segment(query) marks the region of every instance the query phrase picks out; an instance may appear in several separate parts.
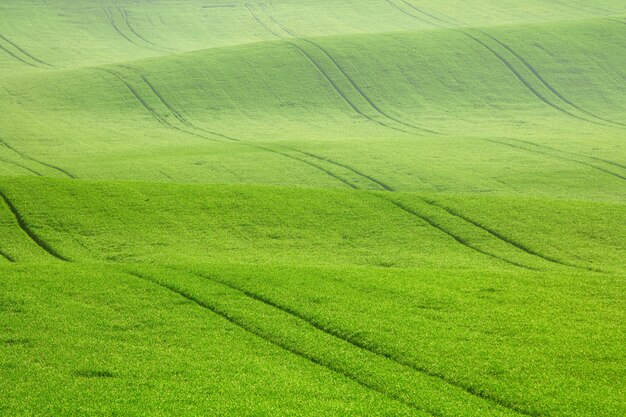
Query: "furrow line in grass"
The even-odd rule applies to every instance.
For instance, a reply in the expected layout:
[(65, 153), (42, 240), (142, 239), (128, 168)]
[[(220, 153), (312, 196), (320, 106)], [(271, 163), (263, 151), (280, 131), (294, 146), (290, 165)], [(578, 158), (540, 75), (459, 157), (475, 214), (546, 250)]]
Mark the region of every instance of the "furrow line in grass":
[(16, 263), (16, 261), (13, 257), (2, 250), (0, 248), (0, 258), (4, 258), (6, 260), (11, 263)]
[[(446, 21), (420, 9), (411, 3), (405, 0), (398, 0), (403, 3), (412, 9), (419, 13), (445, 25), (452, 25), (452, 23)], [(453, 18), (448, 17), (451, 19)], [(432, 25), (432, 22), (428, 22), (431, 23)]]
[(253, 19), (263, 28), (268, 32), (277, 37), (282, 40), (284, 38), (279, 34), (275, 32), (268, 26), (263, 22), (258, 17), (254, 11), (253, 7), (249, 4), (247, 3), (243, 5), (248, 9), (248, 10)]
[(549, 0), (553, 3), (557, 4), (587, 13), (592, 13), (590, 9), (595, 9), (595, 13), (599, 12), (602, 13), (606, 13), (610, 14), (614, 13), (612, 11), (594, 6), (588, 6), (588, 9), (582, 8), (584, 7), (576, 6), (571, 4), (571, 1), (565, 2), (560, 1), (556, 0)]
[[(238, 139), (219, 133), (202, 129), (185, 119), (173, 106), (169, 104), (153, 85), (142, 75), (139, 75), (150, 89), (177, 119), (191, 129), (202, 131), (224, 138), (230, 141), (236, 142), (247, 146), (283, 156), (306, 164), (311, 166), (336, 179), (352, 188), (358, 188), (347, 180), (332, 172), (318, 165), (304, 159), (300, 158), (263, 146), (254, 144)], [(194, 134), (191, 131), (186, 133)]]
[[(32, 161), (57, 171), (67, 176), (72, 179), (78, 179), (75, 175), (64, 169), (54, 165), (47, 163), (35, 158), (28, 155), (18, 150), (4, 140), (0, 139), (0, 143), (24, 159)], [(36, 174), (41, 175), (37, 172), (25, 167), (24, 168)]]
[(440, 208), (453, 216), (461, 219), (483, 230), (494, 237), (527, 253), (533, 256), (538, 257), (546, 261), (564, 266), (593, 271), (597, 271), (594, 269), (569, 263), (539, 252), (532, 249), (527, 246), (508, 237), (462, 214), (451, 208), (432, 200), (424, 201), (429, 204)]
[(504, 139), (521, 143), (529, 145), (540, 148), (546, 149), (560, 153), (575, 156), (575, 157), (591, 159), (608, 164), (614, 166), (618, 168), (626, 169), (626, 165), (620, 164), (620, 163), (598, 157), (581, 155), (573, 152), (567, 151), (562, 150), (541, 144), (534, 143), (526, 140), (510, 138), (504, 138)]
[(379, 196), (383, 199), (391, 203), (405, 212), (420, 219), (436, 229), (447, 235), (458, 243), (472, 250), (492, 258), (509, 264), (518, 267), (529, 270), (536, 270), (536, 269), (520, 263), (507, 259), (495, 254), (486, 251), (472, 244), (462, 237), (438, 224), (437, 222), (409, 207), (399, 202), (387, 197)]
[(327, 157), (321, 156), (305, 151), (298, 150), (284, 145), (280, 145), (284, 147), (291, 150), (311, 157), (326, 163), (347, 169), (355, 174), (372, 182), (384, 190), (392, 192), (396, 190), (395, 189), (381, 181), (350, 166), (346, 164), (338, 162)]
[(424, 132), (436, 135), (440, 135), (440, 133), (432, 130), (413, 125), (391, 116), (379, 108), (352, 78), (326, 50), (318, 44), (311, 40), (307, 39), (302, 39), (302, 41), (306, 42), (318, 48), (333, 64), (343, 75), (364, 100), (378, 113), (384, 117), (405, 126)]
[(570, 117), (583, 121), (599, 125), (606, 126), (606, 124), (581, 117), (564, 109), (558, 105), (553, 103), (545, 97), (526, 80), (513, 65), (495, 50), (484, 42), (473, 35), (465, 31), (459, 31), (485, 48), (487, 50), (510, 71), (521, 84), (525, 86), (527, 90), (544, 103), (558, 111)]
[(604, 19), (614, 22), (619, 23), (625, 25), (626, 25), (626, 21), (624, 21), (614, 18), (607, 17)]
[[(360, 115), (370, 121), (387, 128), (413, 135), (417, 134), (417, 132), (412, 132), (378, 121), (367, 115), (357, 107), (339, 87), (326, 71), (324, 71), (320, 63), (308, 52), (294, 41), (290, 39), (285, 38), (271, 28), (260, 19), (249, 4), (245, 4), (254, 20), (269, 32), (278, 38), (284, 40), (297, 49), (307, 58), (330, 84), (332, 87), (353, 110)], [(261, 5), (269, 19), (282, 30), (291, 36), (299, 39), (310, 44), (319, 50), (329, 59), (331, 63), (353, 87), (356, 93), (364, 99), (374, 111), (384, 118), (417, 130), (434, 134), (438, 134), (437, 132), (411, 125), (394, 118), (381, 111), (364, 93), (348, 75), (326, 51), (318, 45), (311, 41), (299, 37), (271, 16), (264, 5)]]
[(523, 415), (531, 415), (515, 406), (495, 397), (484, 394), (477, 395), (478, 390), (460, 382), (452, 380), (440, 373), (427, 369), (399, 356), (390, 353), (374, 344), (370, 344), (356, 338), (352, 337), (348, 331), (342, 331), (327, 325), (312, 317), (306, 315), (282, 303), (279, 303), (269, 298), (228, 281), (201, 273), (185, 270), (188, 272), (205, 279), (218, 283), (241, 293), (247, 297), (269, 306), (303, 321), (307, 323), (316, 329), (348, 344), (360, 350), (368, 352), (377, 356), (381, 357), (402, 367), (410, 369), (416, 372), (438, 380), (448, 385), (489, 402)]
[(299, 37), (293, 32), (283, 25), (270, 14), (264, 4), (262, 7), (266, 12), (267, 17), (277, 25), (284, 31), (293, 37), (298, 38), (302, 41), (311, 44), (322, 52), (342, 74), (358, 93), (377, 113), (386, 118), (408, 127), (433, 134), (440, 134), (437, 132), (419, 127), (395, 118), (382, 111), (365, 93), (360, 87), (327, 51), (318, 44), (308, 39)]
[[(460, 219), (484, 231), (493, 237), (526, 253), (544, 260), (564, 266), (588, 270), (596, 272), (602, 272), (596, 269), (577, 265), (565, 262), (549, 256), (540, 253), (529, 248), (521, 243), (515, 241), (494, 230), (475, 221), (455, 211), (432, 200), (429, 200), (421, 197), (417, 197), (421, 201), (429, 205), (442, 209), (452, 216)], [(350, 166), (319, 155), (304, 151), (300, 151), (286, 146), (282, 146), (284, 147), (330, 164), (342, 167), (376, 184), (384, 190), (395, 193), (394, 189), (381, 181)], [(526, 266), (521, 266), (527, 269), (533, 269)]]
[(47, 66), (52, 67), (54, 66), (46, 62), (35, 57), (31, 54), (26, 51), (17, 44), (1, 34), (0, 35), (0, 39), (2, 39), (6, 42), (13, 46), (16, 49), (34, 61)]
[(599, 120), (621, 126), (626, 127), (626, 124), (601, 117), (580, 107), (565, 97), (549, 83), (542, 76), (526, 59), (509, 46), (495, 37), (485, 32), (479, 30), (475, 30), (488, 37), (500, 45), (512, 54), (520, 62), (550, 91), (557, 97), (567, 104), (585, 114)]
[(19, 227), (34, 243), (46, 252), (53, 257), (61, 261), (70, 262), (70, 260), (62, 255), (44, 240), (41, 238), (31, 229), (15, 206), (2, 190), (0, 190), (0, 197), (13, 215)]
[[(329, 84), (333, 89), (349, 106), (355, 112), (366, 119), (381, 126), (392, 129), (411, 134), (410, 132), (390, 126), (375, 120), (360, 111), (356, 106), (338, 86), (311, 55), (301, 47), (292, 41), (287, 40), (288, 44), (294, 47), (310, 61), (316, 69)], [(254, 10), (249, 4), (245, 5), (255, 21), (267, 31), (280, 39), (284, 39), (281, 35), (272, 30), (272, 29), (259, 19)], [(283, 28), (287, 33), (291, 34), (293, 33)]]
[(110, 8), (106, 7), (107, 8), (103, 7), (102, 8), (106, 15), (108, 20), (111, 25), (120, 36), (121, 36), (129, 42), (137, 46), (140, 46), (127, 36), (127, 35), (122, 32), (116, 24), (112, 15)]
[(494, 139), (484, 139), (484, 140), (502, 145), (535, 153), (550, 157), (580, 164), (594, 169), (609, 175), (613, 176), (622, 180), (626, 180), (626, 177), (593, 164), (567, 157), (548, 153), (537, 150), (531, 149), (525, 147), (512, 144)]
[(386, 124), (372, 118), (361, 111), (356, 106), (338, 86), (315, 59), (304, 49), (292, 42), (287, 42), (300, 51), (314, 66), (323, 77), (331, 86), (335, 91), (355, 112), (369, 121), (379, 125), (383, 127), (409, 134), (415, 134), (412, 132), (392, 126)]
[(305, 159), (301, 158), (268, 148), (258, 145), (246, 144), (251, 146), (274, 153), (278, 154), (291, 159), (296, 160), (311, 166), (332, 177), (354, 189), (358, 189), (358, 187), (335, 173), (323, 167)]
[(174, 178), (169, 175), (162, 170), (157, 171), (162, 175), (167, 178), (173, 182), (177, 182)]
[(433, 24), (429, 21), (425, 20), (406, 11), (400, 7), (395, 3), (391, 0), (385, 0), (388, 4), (402, 13), (422, 22), (431, 25)]
[(0, 157), (0, 161), (2, 161), (9, 164), (14, 165), (20, 168), (28, 171), (38, 176), (42, 176), (42, 174), (26, 166), (16, 162), (10, 160), (5, 158)]
[(175, 293), (202, 308), (211, 312), (243, 330), (263, 340), (268, 343), (316, 365), (320, 366), (369, 390), (377, 393), (387, 398), (409, 407), (417, 411), (433, 415), (398, 396), (381, 389), (364, 381), (327, 361), (322, 360), (299, 349), (282, 342), (277, 338), (249, 324), (213, 303), (209, 303), (196, 297), (185, 290), (151, 277), (131, 271), (125, 272), (135, 277), (159, 286)]
[(132, 85), (125, 80), (118, 74), (112, 70), (103, 68), (99, 68), (99, 70), (106, 72), (112, 75), (121, 82), (149, 114), (158, 122), (165, 127), (173, 129), (181, 132), (208, 140), (217, 141), (217, 140), (200, 135), (194, 132), (190, 132), (173, 125), (166, 120), (153, 109), (148, 103), (132, 86)]
[[(134, 72), (168, 110), (173, 116), (189, 129), (195, 130), (217, 136), (230, 141), (240, 142), (240, 140), (220, 133), (201, 128), (190, 122), (172, 105), (167, 100), (141, 72), (130, 66), (121, 66), (133, 72)], [(168, 126), (174, 129), (205, 139), (215, 141), (215, 139), (206, 137), (193, 132), (190, 132), (175, 126), (163, 119)]]
[(115, 22), (112, 11), (107, 7), (102, 7), (102, 8), (106, 15), (109, 22), (116, 32), (125, 39), (132, 44), (141, 48), (144, 48), (159, 52), (163, 52), (163, 51), (149, 47), (151, 46), (142, 45), (136, 42), (124, 33), (118, 26)]
[(118, 74), (110, 69), (100, 68), (100, 70), (108, 73), (112, 75), (117, 79), (124, 85), (151, 116), (161, 124), (167, 127), (172, 127), (151, 107), (131, 85)]
[[(525, 252), (543, 259), (566, 266), (577, 267), (577, 266), (548, 258), (525, 248), (523, 245), (513, 241), (504, 236), (481, 225), (442, 206), (433, 201), (418, 197), (422, 202), (442, 209), (449, 214), (462, 220), (486, 232), (506, 244), (511, 245)], [(353, 168), (348, 165), (334, 161), (328, 158), (310, 153), (311, 152), (300, 151), (287, 147), (288, 148), (325, 162), (344, 168), (376, 184), (384, 190), (387, 191), (394, 192), (395, 190), (381, 181), (373, 177)], [(527, 269), (529, 267), (523, 266)]]
[(27, 61), (16, 55), (4, 47), (5, 46), (0, 45), (0, 49), (7, 53), (7, 54), (11, 56), (17, 60), (28, 65), (33, 67), (38, 68), (38, 66)]
[(129, 20), (127, 12), (124, 8), (118, 5), (114, 6), (116, 7), (119, 13), (123, 16), (124, 20), (125, 23), (129, 30), (138, 38), (149, 44), (160, 48), (160, 46), (155, 44), (147, 39), (145, 38), (136, 31), (130, 23)]
[[(494, 49), (481, 40), (466, 31), (457, 28), (456, 30), (480, 45), (486, 49), (500, 61), (515, 77), (522, 84), (536, 97), (547, 105), (568, 116), (586, 122), (604, 126), (611, 126), (604, 123), (576, 115), (549, 100), (529, 83), (512, 64)], [(476, 31), (492, 39), (510, 52), (515, 57), (550, 91), (567, 104), (586, 114), (604, 122), (625, 126), (624, 124), (599, 117), (577, 106), (563, 96), (556, 90), (550, 86), (528, 62), (507, 46), (495, 38), (481, 31)], [(430, 22), (406, 12), (396, 6), (397, 9), (410, 16), (420, 21), (429, 23), (433, 26), (440, 28), (446, 28), (442, 24), (447, 25), (451, 25), (451, 23), (421, 10), (404, 0), (399, 0), (422, 15), (428, 16), (437, 22)]]
[[(263, 146), (254, 144), (219, 133), (205, 130), (200, 128), (189, 122), (172, 106), (163, 97), (145, 77), (140, 76), (157, 97), (179, 121), (191, 129), (205, 132), (228, 140), (237, 143), (257, 149), (272, 153), (307, 164), (347, 185), (352, 188), (357, 188), (354, 184), (334, 173), (318, 165), (304, 159)], [(123, 78), (114, 72), (106, 69), (101, 69), (113, 75), (124, 84), (133, 95), (153, 117), (163, 125), (175, 130), (208, 140), (220, 142), (219, 140), (207, 137), (194, 132), (182, 129), (171, 124), (158, 115), (130, 84), (126, 82)]]

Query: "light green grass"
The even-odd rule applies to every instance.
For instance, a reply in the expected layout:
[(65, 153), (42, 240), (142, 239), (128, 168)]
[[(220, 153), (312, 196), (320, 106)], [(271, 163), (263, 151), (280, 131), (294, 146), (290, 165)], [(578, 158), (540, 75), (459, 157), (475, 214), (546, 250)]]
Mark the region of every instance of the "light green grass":
[(0, 9), (0, 415), (262, 415), (617, 416), (626, 414), (624, 366), (626, 223), (626, 8), (620, 1), (465, 1), (370, 0), (241, 2), (237, 1), (8, 1)]

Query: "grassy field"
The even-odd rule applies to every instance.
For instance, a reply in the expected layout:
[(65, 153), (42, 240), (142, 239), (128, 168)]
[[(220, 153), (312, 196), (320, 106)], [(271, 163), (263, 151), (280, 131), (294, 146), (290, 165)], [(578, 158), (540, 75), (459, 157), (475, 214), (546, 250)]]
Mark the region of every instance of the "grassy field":
[(3, 0), (0, 4), (0, 415), (299, 415), (534, 416), (622, 416), (626, 414), (626, 9), (622, 1), (482, 0), (320, 0), (316, 1), (162, 0)]

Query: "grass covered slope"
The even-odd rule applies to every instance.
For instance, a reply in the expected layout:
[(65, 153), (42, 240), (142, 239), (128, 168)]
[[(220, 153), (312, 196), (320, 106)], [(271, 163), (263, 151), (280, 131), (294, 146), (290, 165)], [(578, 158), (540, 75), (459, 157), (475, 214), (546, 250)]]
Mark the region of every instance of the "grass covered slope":
[(199, 415), (616, 416), (626, 414), (624, 370), (626, 174), (626, 8), (619, 1), (491, 1), (374, 0), (241, 2), (237, 1), (6, 1), (0, 5), (0, 393), (0, 415)]

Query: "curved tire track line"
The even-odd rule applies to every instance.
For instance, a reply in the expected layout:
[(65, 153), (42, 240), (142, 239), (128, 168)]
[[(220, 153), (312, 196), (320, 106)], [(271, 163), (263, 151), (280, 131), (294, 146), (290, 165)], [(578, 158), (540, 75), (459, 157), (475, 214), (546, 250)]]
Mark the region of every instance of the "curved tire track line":
[[(318, 165), (306, 160), (263, 146), (250, 143), (221, 134), (216, 132), (206, 131), (195, 126), (181, 116), (180, 122), (185, 124), (191, 129), (203, 131), (239, 144), (261, 150), (295, 160), (308, 165), (339, 181), (353, 189), (357, 188), (354, 184), (332, 172)], [(116, 77), (119, 81), (123, 83), (126, 87), (143, 107), (147, 111), (151, 114), (153, 118), (166, 127), (198, 137), (220, 143), (224, 143), (223, 141), (178, 128), (165, 120), (143, 99), (135, 89), (118, 74), (113, 71), (106, 69), (100, 69)], [(180, 114), (168, 103), (164, 99), (152, 85), (143, 77), (142, 77), (153, 92), (172, 113), (173, 115)]]
[[(200, 128), (187, 120), (179, 111), (166, 100), (163, 96), (145, 76), (135, 68), (128, 66), (122, 66), (122, 67), (134, 72), (138, 76), (157, 98), (168, 110), (172, 115), (184, 125), (190, 129), (199, 131), (223, 138), (230, 141), (239, 142), (239, 140), (220, 133)], [(172, 125), (169, 122), (165, 121), (169, 126), (180, 131), (206, 139), (214, 141), (214, 139), (202, 136), (195, 133), (189, 132)]]
[(360, 87), (329, 53), (326, 50), (316, 43), (308, 39), (302, 39), (302, 41), (306, 42), (318, 48), (333, 64), (344, 76), (361, 96), (366, 100), (375, 111), (384, 117), (408, 127), (424, 132), (436, 135), (440, 135), (440, 133), (435, 131), (423, 128), (410, 124), (391, 116), (379, 108)]
[(545, 255), (534, 250), (482, 224), (477, 222), (449, 207), (434, 201), (430, 200), (426, 203), (440, 208), (447, 212), (453, 216), (461, 219), (483, 230), (494, 237), (511, 245), (530, 255), (537, 257), (549, 262), (564, 266), (578, 269), (582, 269), (594, 272), (598, 272), (595, 269), (581, 266), (565, 262), (555, 258)]
[(0, 161), (16, 166), (22, 169), (30, 172), (38, 176), (42, 176), (42, 174), (26, 166), (21, 164), (2, 157), (0, 157)]
[(111, 25), (120, 36), (121, 36), (129, 42), (137, 46), (141, 46), (136, 43), (120, 30), (118, 26), (116, 24), (113, 18), (110, 8), (108, 8), (102, 7), (102, 8), (106, 15), (108, 20)]
[(587, 115), (602, 121), (625, 127), (626, 127), (626, 124), (601, 117), (580, 107), (565, 97), (543, 78), (543, 77), (528, 61), (509, 46), (495, 37), (483, 31), (477, 31), (479, 32), (496, 42), (508, 51), (520, 61), (547, 89), (564, 102), (574, 108)]
[(132, 85), (125, 80), (120, 75), (113, 71), (109, 69), (100, 68), (99, 70), (106, 72), (112, 75), (121, 82), (149, 114), (158, 122), (165, 127), (184, 133), (204, 139), (217, 142), (221, 142), (219, 140), (211, 138), (198, 134), (194, 132), (190, 132), (173, 125), (166, 120), (155, 110), (151, 107), (148, 103), (132, 86)]
[(165, 52), (173, 52), (173, 50), (168, 48), (163, 47), (152, 42), (144, 37), (136, 31), (130, 23), (127, 11), (121, 6), (117, 5), (116, 7), (119, 13), (123, 16), (125, 24), (132, 33), (138, 38), (150, 45), (154, 46), (155, 48), (148, 48), (156, 51)]
[(38, 66), (31, 63), (27, 61), (16, 55), (4, 47), (5, 46), (0, 45), (0, 49), (2, 50), (12, 57), (21, 62), (28, 65), (33, 67), (38, 68)]
[(16, 260), (10, 255), (1, 250), (0, 251), (0, 258), (2, 258), (11, 263), (16, 263)]
[[(601, 117), (594, 114), (580, 107), (564, 96), (544, 79), (541, 75), (528, 61), (509, 46), (495, 37), (481, 30), (475, 29), (478, 32), (490, 38), (508, 51), (537, 78), (538, 81), (542, 84), (557, 97), (565, 103), (585, 114), (601, 121), (621, 126), (626, 127), (626, 124)], [(414, 6), (405, 0), (399, 0), (418, 12), (435, 20), (444, 24), (452, 24), (442, 19), (432, 15)], [(588, 120), (586, 121), (594, 123), (592, 122), (594, 121)], [(443, 26), (435, 25), (441, 27)]]
[(356, 106), (338, 86), (326, 72), (312, 56), (297, 44), (290, 42), (288, 43), (301, 52), (313, 65), (322, 76), (331, 86), (334, 91), (349, 105), (352, 110), (369, 121), (386, 128), (413, 135), (416, 133), (385, 124), (372, 118), (361, 111)]
[[(364, 100), (365, 99), (374, 110), (382, 116), (405, 126), (424, 132), (435, 134), (440, 134), (437, 132), (412, 125), (388, 115), (384, 112), (372, 101), (349, 75), (327, 51), (318, 44), (308, 39), (298, 37), (298, 36), (275, 19), (269, 12), (263, 3), (261, 6), (266, 12), (267, 17), (277, 25), (284, 31), (293, 37), (312, 45), (321, 51), (343, 75)], [(304, 52), (298, 45), (298, 49)], [(410, 134), (414, 132), (406, 132)]]
[(375, 178), (356, 169), (346, 164), (341, 163), (326, 157), (317, 155), (306, 151), (303, 151), (283, 145), (281, 146), (285, 148), (308, 156), (318, 160), (324, 162), (346, 169), (354, 173), (359, 176), (368, 180), (374, 183), (381, 188), (386, 191), (392, 192), (396, 190), (392, 188), (392, 187)]
[[(28, 155), (18, 150), (4, 140), (0, 139), (0, 143), (21, 157), (21, 158), (35, 162), (41, 165), (55, 170), (72, 179), (77, 179), (77, 177), (66, 170), (57, 166), (47, 163), (35, 158)], [(41, 176), (41, 174), (37, 172), (26, 167), (22, 167), (36, 174)], [(14, 164), (21, 166), (15, 162)]]
[[(442, 19), (424, 11), (418, 8), (411, 3), (405, 0), (398, 0), (400, 1), (409, 7), (417, 12), (434, 20), (442, 23), (446, 25), (452, 25), (452, 24)], [(454, 18), (448, 17), (449, 19), (453, 19)], [(429, 23), (431, 22), (426, 22)]]
[[(412, 135), (420, 134), (417, 132), (413, 132), (398, 128), (381, 122), (371, 118), (358, 109), (345, 93), (341, 91), (334, 81), (330, 77), (322, 68), (320, 64), (303, 48), (294, 41), (289, 39), (286, 39), (259, 19), (254, 10), (248, 3), (246, 6), (254, 20), (264, 28), (264, 29), (278, 38), (284, 40), (291, 45), (299, 50), (316, 68), (331, 85), (336, 92), (344, 99), (354, 111), (368, 120), (384, 127)], [(422, 132), (427, 132), (433, 134), (440, 134), (436, 132), (409, 124), (388, 115), (377, 107), (347, 73), (343, 69), (329, 53), (317, 44), (309, 40), (297, 37), (297, 35), (284, 26), (270, 15), (269, 15), (266, 7), (262, 5), (267, 17), (285, 32), (293, 37), (310, 44), (321, 52), (329, 59), (332, 64), (354, 88), (357, 93), (365, 100), (376, 113), (387, 119)]]
[[(149, 82), (145, 76), (138, 72), (133, 68), (129, 68), (137, 73), (138, 75), (161, 102), (178, 120), (186, 126), (191, 129), (202, 131), (221, 137), (230, 141), (235, 142), (257, 149), (283, 156), (307, 164), (338, 180), (352, 188), (356, 189), (357, 187), (345, 179), (330, 171), (318, 165), (304, 159), (299, 158), (295, 156), (280, 152), (270, 148), (259, 145), (257, 145), (215, 132), (202, 129), (196, 126), (190, 122), (179, 113), (177, 109), (168, 102), (153, 85)], [(169, 126), (183, 132), (196, 135), (194, 133), (185, 131), (169, 124)]]
[(433, 24), (429, 21), (425, 20), (406, 11), (392, 1), (390, 0), (385, 0), (388, 4), (402, 13), (415, 19), (416, 20), (420, 21), (429, 25)]
[(122, 32), (115, 22), (112, 12), (109, 8), (102, 7), (102, 9), (105, 13), (109, 22), (116, 32), (126, 40), (136, 46), (142, 48), (144, 48), (159, 52), (163, 52), (163, 51), (153, 48), (149, 46), (142, 45), (138, 43), (133, 40), (128, 36)]
[(529, 83), (519, 72), (513, 65), (495, 50), (481, 40), (477, 38), (469, 33), (464, 31), (459, 31), (482, 46), (487, 50), (510, 71), (521, 84), (531, 93), (537, 98), (549, 106), (566, 115), (573, 118), (598, 125), (607, 126), (606, 124), (587, 119), (574, 114), (553, 103), (546, 98)]
[(148, 40), (138, 33), (133, 27), (130, 23), (129, 20), (127, 12), (124, 8), (118, 5), (115, 6), (124, 19), (124, 21), (129, 30), (138, 38), (142, 40), (147, 43), (156, 47), (160, 47), (159, 46)]
[(13, 46), (16, 49), (34, 61), (46, 66), (52, 67), (54, 66), (50, 64), (33, 56), (33, 55), (29, 53), (23, 49), (17, 44), (12, 41), (1, 34), (0, 35), (0, 39), (2, 39), (6, 42)]
[(0, 199), (3, 200), (5, 204), (9, 209), (21, 230), (38, 246), (43, 250), (53, 257), (61, 261), (67, 262), (71, 262), (70, 260), (62, 255), (51, 246), (44, 240), (39, 237), (28, 225), (20, 213), (11, 201), (1, 189), (0, 192)]
[(388, 393), (370, 384), (365, 383), (356, 377), (335, 366), (331, 363), (324, 361), (281, 342), (245, 322), (245, 320), (239, 319), (223, 309), (208, 303), (173, 285), (164, 283), (147, 275), (129, 271), (125, 271), (127, 274), (168, 290), (192, 302), (202, 308), (209, 311), (248, 333), (257, 337), (272, 345), (299, 357), (309, 362), (322, 367), (341, 377), (351, 381), (368, 390), (379, 394), (388, 399), (398, 402), (415, 410), (421, 412), (425, 411), (402, 399)]
[(445, 234), (460, 244), (468, 248), (481, 254), (517, 267), (518, 267), (528, 270), (538, 270), (534, 268), (515, 262), (483, 250), (470, 243), (462, 237), (439, 225), (439, 224), (428, 217), (421, 214), (415, 210), (399, 202), (387, 197), (380, 196), (378, 197), (394, 205), (406, 213), (425, 222), (434, 228)]
[(112, 75), (121, 82), (142, 106), (151, 116), (161, 124), (166, 127), (170, 127), (162, 117), (142, 98), (136, 90), (117, 73), (109, 69), (100, 68), (99, 70), (107, 73)]
[[(549, 106), (570, 117), (586, 122), (604, 126), (608, 126), (606, 124), (585, 118), (572, 113), (547, 99), (529, 83), (509, 61), (488, 45), (466, 31), (455, 29), (479, 44), (486, 49), (500, 61), (515, 77), (519, 81), (536, 97)], [(544, 86), (554, 94), (566, 103), (582, 112), (602, 121), (615, 124), (622, 125), (621, 123), (612, 121), (598, 117), (576, 106), (551, 87), (539, 74), (535, 69), (530, 66), (524, 59), (498, 40), (487, 34), (481, 31), (477, 31), (480, 33), (491, 38), (505, 48), (517, 58), (527, 69), (531, 71)], [(399, 0), (419, 13), (420, 13), (444, 24), (449, 25), (450, 23), (443, 20), (421, 10), (404, 0)], [(388, 0), (386, 1), (402, 12), (422, 22), (428, 23), (438, 28), (447, 28), (439, 23), (429, 22), (403, 10)]]
[(574, 156), (581, 158), (586, 158), (591, 159), (608, 164), (614, 166), (618, 168), (626, 169), (626, 165), (621, 164), (616, 162), (600, 158), (592, 156), (587, 156), (578, 154), (573, 152), (565, 151), (556, 148), (519, 139), (509, 138), (505, 138), (503, 139), (521, 143), (549, 150)]
[[(417, 198), (424, 203), (441, 208), (449, 214), (462, 220), (486, 232), (506, 244), (521, 250), (531, 255), (550, 262), (570, 267), (598, 272), (596, 269), (583, 267), (576, 265), (563, 262), (530, 249), (522, 244), (511, 239), (466, 217), (461, 215), (454, 211), (435, 202), (418, 196)], [(363, 173), (346, 164), (340, 163), (328, 158), (307, 152), (284, 146), (289, 149), (330, 164), (342, 167), (376, 184), (385, 191), (394, 192), (396, 190), (374, 177)], [(526, 266), (522, 266), (526, 269), (530, 268)], [(504, 258), (497, 258), (502, 260)]]
[[(476, 394), (477, 390), (470, 387), (457, 381), (452, 380), (441, 374), (416, 365), (414, 363), (391, 354), (382, 349), (373, 347), (355, 338), (350, 336), (350, 332), (344, 332), (332, 327), (325, 325), (317, 320), (306, 315), (288, 306), (276, 302), (267, 297), (251, 291), (227, 281), (204, 274), (186, 270), (184, 271), (202, 278), (218, 283), (241, 293), (249, 298), (281, 311), (282, 312), (297, 318), (307, 323), (316, 329), (333, 337), (347, 343), (356, 348), (365, 351), (383, 358), (403, 367), (443, 382), (448, 385), (495, 405), (505, 408), (523, 415), (530, 415), (523, 411), (517, 409), (509, 404), (505, 405), (502, 400), (496, 400), (490, 396)], [(434, 411), (427, 410), (430, 414)]]
[(626, 180), (626, 177), (593, 164), (571, 158), (566, 157), (539, 151), (516, 145), (505, 142), (500, 141), (493, 139), (485, 139), (483, 140), (514, 148), (523, 150), (529, 152), (540, 154), (545, 156), (567, 161), (572, 162), (586, 166), (609, 175), (613, 176), (622, 180)]

